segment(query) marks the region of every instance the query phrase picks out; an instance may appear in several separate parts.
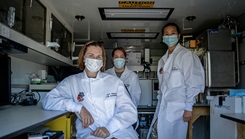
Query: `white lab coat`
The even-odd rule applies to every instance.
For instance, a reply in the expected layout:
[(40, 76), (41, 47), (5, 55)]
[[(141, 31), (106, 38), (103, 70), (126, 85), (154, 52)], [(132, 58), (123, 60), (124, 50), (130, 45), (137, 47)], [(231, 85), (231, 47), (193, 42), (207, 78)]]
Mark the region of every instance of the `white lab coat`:
[(195, 96), (200, 93), (204, 92), (205, 85), (204, 80), (204, 72), (202, 64), (197, 56), (187, 49), (178, 44), (172, 53), (168, 56), (168, 50), (166, 53), (158, 62), (158, 69), (157, 73), (159, 82), (159, 88), (158, 103), (147, 138), (148, 139), (150, 138), (151, 130), (152, 132), (152, 127), (158, 117), (157, 129), (158, 127), (158, 139), (186, 139), (188, 123), (183, 121), (183, 116), (184, 110), (192, 111), (192, 107), (195, 102)]
[[(103, 127), (107, 128), (110, 133), (108, 139), (113, 137), (117, 138), (136, 139), (138, 138), (138, 135), (131, 125), (135, 123), (137, 119), (137, 110), (135, 106), (130, 99), (130, 97), (127, 92), (122, 81), (116, 77), (99, 71), (96, 78), (88, 78), (85, 71), (80, 73), (70, 76), (66, 78), (55, 88), (48, 93), (43, 100), (43, 108), (47, 110), (61, 110), (65, 111), (75, 112), (79, 118), (77, 119), (76, 123), (77, 135), (77, 139), (95, 139), (98, 137), (89, 134), (99, 127)], [(95, 122), (87, 128), (83, 128), (81, 119), (79, 114), (82, 107), (85, 107), (91, 114)], [(83, 101), (78, 101), (78, 95), (80, 91), (84, 93)]]
[[(140, 99), (141, 93), (141, 89), (138, 76), (135, 72), (127, 68), (127, 66), (125, 66), (125, 69), (120, 78), (123, 82), (127, 88), (129, 93), (130, 93), (131, 98), (136, 107), (138, 106)], [(114, 66), (113, 68), (111, 68), (107, 70), (106, 69), (106, 73), (108, 73), (112, 75), (117, 76), (115, 72)]]

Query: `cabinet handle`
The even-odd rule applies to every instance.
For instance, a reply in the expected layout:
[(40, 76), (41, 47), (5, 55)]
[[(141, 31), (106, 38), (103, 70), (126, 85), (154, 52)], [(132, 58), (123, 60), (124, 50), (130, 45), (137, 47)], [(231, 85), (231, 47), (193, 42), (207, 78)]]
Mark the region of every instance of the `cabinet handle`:
[(32, 4), (33, 0), (31, 0), (30, 3), (30, 7), (32, 7)]

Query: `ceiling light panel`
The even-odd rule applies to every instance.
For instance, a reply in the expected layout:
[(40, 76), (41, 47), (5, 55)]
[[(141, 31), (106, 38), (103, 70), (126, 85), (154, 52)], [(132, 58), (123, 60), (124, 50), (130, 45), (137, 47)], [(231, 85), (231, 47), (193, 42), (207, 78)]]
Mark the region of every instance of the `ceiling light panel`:
[(175, 8), (99, 8), (100, 14), (102, 19), (105, 20), (167, 20), (170, 16), (174, 9)]

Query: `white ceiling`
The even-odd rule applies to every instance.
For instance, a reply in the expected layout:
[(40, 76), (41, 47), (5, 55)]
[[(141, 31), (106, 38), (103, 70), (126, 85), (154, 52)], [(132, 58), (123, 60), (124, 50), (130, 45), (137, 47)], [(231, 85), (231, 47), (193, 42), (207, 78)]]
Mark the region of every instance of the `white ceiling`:
[[(145, 29), (149, 32), (158, 32), (160, 33), (157, 39), (153, 40), (142, 40), (145, 45), (153, 45), (157, 46), (160, 45), (161, 37), (161, 29), (165, 23), (170, 22), (174, 22), (178, 24), (182, 30), (182, 33), (189, 33), (198, 34), (208, 28), (215, 27), (221, 24), (222, 19), (228, 15), (233, 17), (237, 17), (245, 13), (245, 0), (155, 0), (154, 8), (174, 8), (174, 10), (168, 21), (128, 21), (122, 20), (118, 21), (112, 20), (102, 20), (98, 8), (101, 7), (118, 7), (119, 0), (46, 0), (47, 3), (52, 5), (64, 19), (73, 28), (74, 32), (74, 39), (85, 40), (89, 39), (92, 40), (101, 40), (109, 45), (104, 47), (114, 47), (111, 45), (119, 40), (112, 39), (108, 39), (106, 32), (119, 32), (123, 29)], [(185, 18), (190, 15), (196, 16), (196, 19), (192, 22), (188, 22)], [(82, 21), (78, 21), (75, 19), (75, 15), (82, 15), (86, 18)], [(88, 31), (90, 31), (90, 39), (88, 36)], [(184, 30), (187, 28), (193, 28), (190, 30)], [(90, 24), (90, 30), (88, 29)], [(140, 0), (133, 0), (138, 1)]]

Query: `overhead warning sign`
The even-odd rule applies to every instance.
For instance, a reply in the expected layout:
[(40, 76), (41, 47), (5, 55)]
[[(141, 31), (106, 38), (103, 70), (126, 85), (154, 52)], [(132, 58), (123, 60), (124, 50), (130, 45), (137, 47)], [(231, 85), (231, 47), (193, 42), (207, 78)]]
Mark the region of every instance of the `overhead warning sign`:
[(154, 3), (156, 2), (152, 1), (119, 1), (119, 7), (122, 8), (153, 8), (154, 7)]
[(145, 32), (145, 29), (121, 29), (121, 32)]

